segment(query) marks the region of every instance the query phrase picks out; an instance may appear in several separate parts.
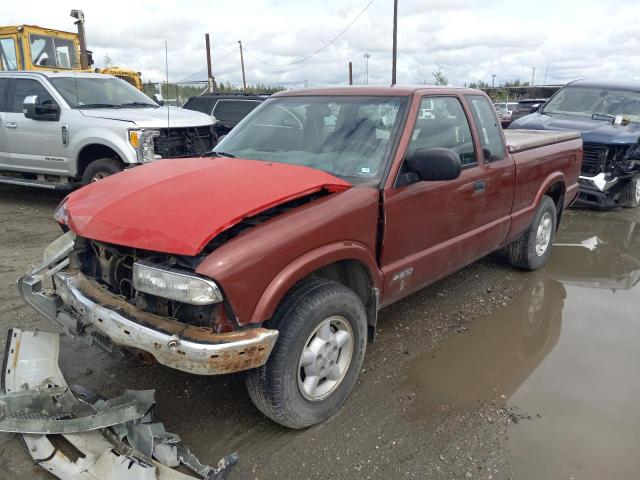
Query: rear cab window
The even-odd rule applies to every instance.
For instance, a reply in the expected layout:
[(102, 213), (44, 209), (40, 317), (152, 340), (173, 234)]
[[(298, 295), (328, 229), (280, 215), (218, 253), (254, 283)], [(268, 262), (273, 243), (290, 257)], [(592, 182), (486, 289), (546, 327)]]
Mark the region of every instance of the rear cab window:
[(241, 120), (260, 104), (261, 102), (254, 100), (222, 99), (217, 102), (211, 114), (217, 119), (223, 122), (233, 123), (237, 123)]
[(7, 112), (7, 95), (8, 95), (10, 79), (8, 78), (0, 78), (0, 112)]
[(485, 162), (492, 162), (501, 160), (505, 158), (505, 146), (500, 123), (490, 102), (484, 96), (478, 95), (466, 95), (465, 97), (471, 108), (472, 114), (480, 137), (480, 141), (482, 148), (483, 158)]

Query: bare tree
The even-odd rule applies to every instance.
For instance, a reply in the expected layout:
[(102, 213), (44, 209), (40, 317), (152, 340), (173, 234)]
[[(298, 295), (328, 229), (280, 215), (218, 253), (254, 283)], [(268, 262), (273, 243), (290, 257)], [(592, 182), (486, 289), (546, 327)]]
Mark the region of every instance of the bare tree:
[(435, 85), (439, 85), (444, 86), (448, 85), (448, 79), (444, 74), (442, 70), (442, 66), (439, 64), (437, 64), (437, 71), (433, 72), (432, 74), (434, 78), (434, 81)]

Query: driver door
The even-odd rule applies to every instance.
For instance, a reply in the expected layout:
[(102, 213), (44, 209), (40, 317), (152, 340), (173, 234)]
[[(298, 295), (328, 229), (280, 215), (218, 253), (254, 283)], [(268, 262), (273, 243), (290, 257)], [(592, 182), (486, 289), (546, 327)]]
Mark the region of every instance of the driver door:
[(69, 161), (68, 152), (63, 137), (63, 122), (64, 110), (60, 120), (54, 121), (33, 120), (24, 116), (23, 109), (23, 103), (26, 96), (37, 95), (40, 103), (44, 104), (48, 102), (57, 103), (53, 96), (39, 80), (32, 78), (14, 78), (12, 87), (8, 100), (8, 111), (4, 114), (4, 130), (7, 136), (11, 164), (13, 169), (46, 174), (69, 175)]
[(479, 154), (476, 150), (469, 123), (470, 113), (456, 95), (446, 96), (426, 96), (422, 98), (410, 141), (405, 154), (405, 159), (418, 149), (429, 148), (449, 148), (457, 152), (461, 158), (462, 172), (457, 179), (445, 181), (421, 181), (403, 165), (394, 187), (384, 191), (384, 209), (385, 221), (382, 254), (382, 267), (384, 274), (384, 305), (393, 302), (455, 271), (476, 259), (479, 254), (478, 236), (474, 233), (482, 226), (485, 201), (486, 180)]

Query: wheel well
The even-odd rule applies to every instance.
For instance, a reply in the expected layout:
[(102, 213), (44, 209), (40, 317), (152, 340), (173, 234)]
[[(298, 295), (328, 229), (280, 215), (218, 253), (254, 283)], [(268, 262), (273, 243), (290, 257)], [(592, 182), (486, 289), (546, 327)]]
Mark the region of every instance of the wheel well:
[(309, 276), (320, 277), (338, 282), (353, 290), (361, 300), (366, 310), (369, 327), (368, 337), (371, 342), (375, 334), (375, 329), (377, 321), (377, 315), (379, 299), (379, 294), (371, 275), (367, 267), (359, 261), (350, 259), (338, 261), (324, 266), (313, 272)]
[(559, 224), (563, 211), (564, 204), (565, 186), (563, 182), (556, 182), (549, 187), (545, 193), (545, 195), (550, 197), (554, 201), (556, 208), (557, 216), (556, 229)]
[(120, 156), (112, 149), (106, 146), (98, 144), (93, 144), (85, 147), (81, 150), (78, 159), (78, 170), (77, 174), (81, 176), (89, 164), (95, 160), (106, 158), (113, 158), (121, 161)]

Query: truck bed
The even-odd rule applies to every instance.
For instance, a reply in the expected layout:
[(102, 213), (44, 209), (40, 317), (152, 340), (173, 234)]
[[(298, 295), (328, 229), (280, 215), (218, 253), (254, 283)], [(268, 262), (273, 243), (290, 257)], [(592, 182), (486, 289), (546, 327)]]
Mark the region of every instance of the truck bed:
[(564, 131), (552, 131), (530, 130), (505, 130), (504, 132), (507, 148), (510, 153), (514, 153), (535, 148), (554, 144), (568, 141), (580, 138), (580, 132)]

